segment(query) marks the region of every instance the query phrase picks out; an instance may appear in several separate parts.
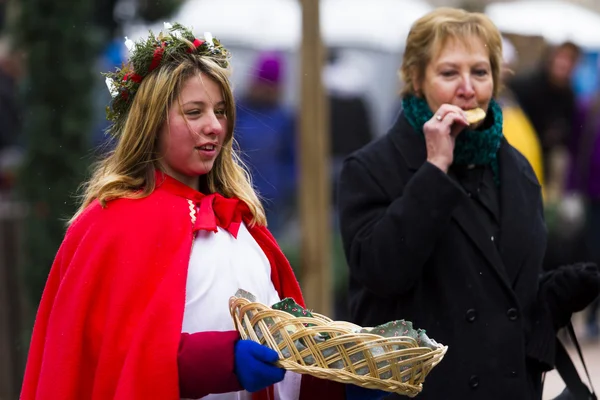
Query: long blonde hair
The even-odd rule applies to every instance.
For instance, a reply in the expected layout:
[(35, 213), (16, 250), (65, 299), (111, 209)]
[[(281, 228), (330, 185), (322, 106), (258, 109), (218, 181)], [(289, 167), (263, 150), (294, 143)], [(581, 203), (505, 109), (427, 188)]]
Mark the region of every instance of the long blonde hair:
[(188, 54), (181, 56), (157, 69), (144, 78), (134, 98), (125, 123), (117, 140), (116, 148), (105, 158), (95, 165), (91, 178), (82, 185), (83, 192), (81, 205), (69, 222), (72, 223), (96, 198), (104, 208), (108, 201), (120, 198), (142, 198), (151, 194), (155, 188), (155, 170), (160, 169), (158, 147), (158, 134), (163, 124), (167, 122), (168, 109), (179, 102), (179, 96), (184, 82), (195, 74), (203, 73), (220, 85), (226, 105), (227, 131), (223, 145), (211, 171), (206, 176), (206, 184), (210, 193), (219, 193), (226, 197), (238, 198), (247, 204), (253, 215), (252, 224), (267, 225), (264, 209), (252, 185), (251, 178), (238, 153), (234, 146), (235, 105), (229, 79), (230, 73), (229, 68), (224, 68), (207, 56)]

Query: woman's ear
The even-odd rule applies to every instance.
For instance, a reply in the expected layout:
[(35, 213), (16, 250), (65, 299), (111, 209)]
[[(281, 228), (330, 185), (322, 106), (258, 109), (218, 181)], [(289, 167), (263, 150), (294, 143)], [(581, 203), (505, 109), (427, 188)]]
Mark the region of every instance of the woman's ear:
[(423, 93), (421, 85), (414, 85), (414, 90), (415, 96), (421, 98), (425, 98), (424, 93)]
[(422, 93), (421, 88), (422, 90), (421, 80), (419, 75), (416, 70), (417, 69), (413, 67), (412, 69), (411, 67), (411, 82), (413, 87), (413, 91), (416, 96), (418, 97), (422, 97)]

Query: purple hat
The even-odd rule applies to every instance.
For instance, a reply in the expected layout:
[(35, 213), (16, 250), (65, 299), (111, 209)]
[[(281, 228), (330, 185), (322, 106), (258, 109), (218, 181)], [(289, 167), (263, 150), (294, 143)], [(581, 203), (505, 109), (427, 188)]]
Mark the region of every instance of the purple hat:
[(256, 72), (255, 79), (256, 82), (279, 84), (282, 77), (282, 58), (278, 53), (272, 52), (265, 52), (260, 54), (257, 60), (255, 68)]

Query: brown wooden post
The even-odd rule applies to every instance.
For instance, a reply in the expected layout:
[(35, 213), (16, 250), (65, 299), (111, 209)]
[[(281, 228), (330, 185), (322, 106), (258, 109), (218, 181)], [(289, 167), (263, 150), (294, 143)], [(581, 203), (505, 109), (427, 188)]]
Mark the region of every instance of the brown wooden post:
[(303, 12), (302, 19), (301, 74), (300, 130), (299, 145), (300, 175), (299, 186), (300, 215), (302, 232), (301, 279), (307, 307), (319, 313), (330, 316), (332, 311), (331, 263), (330, 206), (331, 191), (329, 165), (329, 139), (327, 117), (327, 104), (321, 78), (321, 71), (324, 58), (324, 51), (321, 39), (319, 21), (319, 0), (301, 0)]

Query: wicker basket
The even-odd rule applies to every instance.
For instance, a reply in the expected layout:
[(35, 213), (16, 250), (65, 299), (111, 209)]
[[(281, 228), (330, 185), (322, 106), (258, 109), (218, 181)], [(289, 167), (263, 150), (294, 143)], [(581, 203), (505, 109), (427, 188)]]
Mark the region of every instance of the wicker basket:
[[(296, 317), (284, 311), (275, 310), (261, 303), (251, 302), (245, 298), (231, 297), (229, 302), (230, 310), (236, 328), (242, 339), (249, 339), (267, 346), (279, 353), (280, 359), (276, 364), (287, 370), (343, 383), (350, 383), (366, 388), (383, 390), (413, 397), (422, 391), (422, 385), (427, 375), (443, 358), (447, 350), (447, 345), (435, 349), (420, 347), (412, 337), (384, 337), (370, 333), (354, 333), (362, 328), (349, 322), (333, 321), (323, 315), (312, 313), (313, 318), (304, 318)], [(314, 340), (320, 335), (329, 335), (327, 340)]]

